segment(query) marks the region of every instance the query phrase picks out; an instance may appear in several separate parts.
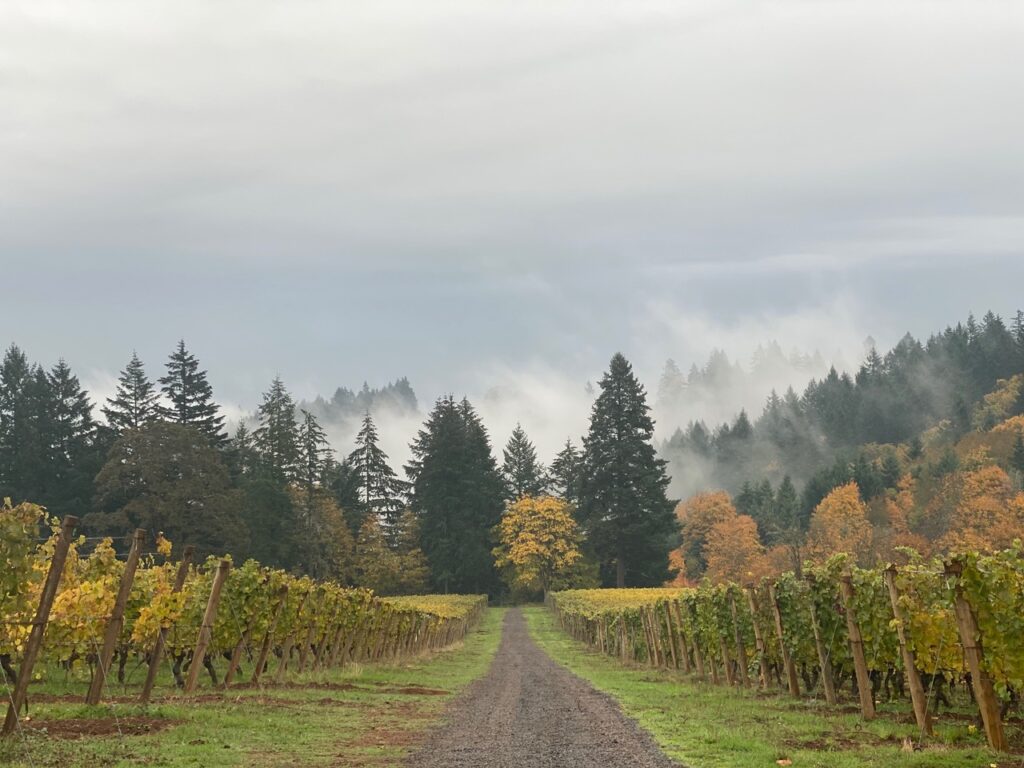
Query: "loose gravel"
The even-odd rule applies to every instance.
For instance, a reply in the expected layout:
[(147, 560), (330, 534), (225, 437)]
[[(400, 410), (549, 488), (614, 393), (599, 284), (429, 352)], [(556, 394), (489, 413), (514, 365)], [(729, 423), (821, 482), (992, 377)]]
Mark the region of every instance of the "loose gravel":
[(505, 617), (502, 640), (489, 671), (450, 706), (446, 724), (428, 736), (424, 746), (412, 755), (407, 765), (411, 768), (592, 768), (672, 768), (677, 765), (665, 756), (647, 733), (623, 714), (614, 700), (556, 663), (531, 639), (521, 612), (511, 609)]

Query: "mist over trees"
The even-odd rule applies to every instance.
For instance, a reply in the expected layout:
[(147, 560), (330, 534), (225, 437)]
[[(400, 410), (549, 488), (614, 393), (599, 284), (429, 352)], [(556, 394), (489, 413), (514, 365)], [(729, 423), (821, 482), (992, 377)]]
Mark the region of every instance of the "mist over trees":
[[(116, 390), (98, 409), (64, 360), (46, 370), (13, 344), (0, 362), (0, 496), (42, 503), (54, 515), (77, 514), (89, 535), (114, 537), (119, 547), (135, 526), (198, 546), (200, 553), (224, 553), (387, 592), (434, 590), (496, 593), (557, 584), (655, 585), (677, 576), (691, 579), (790, 568), (840, 547), (856, 546), (863, 557), (887, 558), (906, 546), (932, 552), (955, 546), (997, 547), (1024, 533), (1024, 320), (1020, 312), (1009, 325), (990, 313), (951, 327), (921, 343), (908, 335), (884, 355), (872, 347), (855, 374), (829, 370), (798, 392), (772, 393), (756, 418), (744, 409), (716, 427), (694, 420), (657, 446), (647, 393), (623, 355), (616, 354), (595, 390), (587, 434), (569, 438), (547, 465), (524, 428), (517, 423), (497, 456), (483, 420), (468, 398), (438, 398), (412, 442), (403, 478), (382, 447), (376, 414), (416, 414), (416, 397), (406, 378), (379, 389), (338, 390), (332, 398), (297, 403), (280, 376), (270, 382), (251, 418), (242, 419), (230, 440), (206, 370), (181, 340), (154, 378), (133, 352), (118, 379)], [(656, 411), (670, 419), (674, 408), (692, 407), (685, 398), (749, 375), (718, 354), (686, 376), (672, 363), (661, 380)], [(772, 345), (752, 369), (787, 371), (820, 364), (817, 357), (786, 358)], [(327, 423), (351, 423), (354, 437), (337, 457)], [(671, 475), (698, 493), (677, 506), (666, 497)], [(562, 538), (540, 535), (557, 518)], [(500, 526), (514, 506), (517, 518)]]
[[(995, 387), (997, 382), (1024, 370), (1024, 322), (1019, 312), (1009, 328), (1002, 319), (989, 311), (979, 323), (973, 317), (921, 342), (906, 334), (885, 356), (872, 347), (854, 375), (831, 368), (823, 377), (812, 379), (803, 391), (772, 392), (756, 419), (744, 410), (717, 426), (698, 419), (678, 429), (659, 446), (674, 479), (674, 489), (683, 496), (710, 487), (740, 493), (745, 483), (756, 484), (765, 479), (777, 486), (787, 475), (799, 485), (811, 481), (816, 473), (840, 458), (844, 463), (864, 444), (891, 444), (908, 442), (941, 421), (960, 434), (970, 428), (970, 408)], [(669, 401), (709, 380), (719, 384), (735, 375), (734, 367), (721, 357), (685, 380), (668, 371), (661, 384)]]

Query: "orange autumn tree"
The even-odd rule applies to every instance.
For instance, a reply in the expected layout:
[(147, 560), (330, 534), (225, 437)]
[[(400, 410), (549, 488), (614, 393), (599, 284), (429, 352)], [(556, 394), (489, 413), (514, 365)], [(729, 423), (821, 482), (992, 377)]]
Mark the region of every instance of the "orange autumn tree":
[(766, 560), (764, 548), (759, 537), (756, 522), (749, 515), (736, 515), (713, 525), (707, 535), (703, 551), (707, 566), (705, 575), (714, 582), (724, 582), (729, 581), (744, 583), (755, 580), (767, 574), (768, 564)]
[(854, 481), (833, 489), (819, 504), (812, 514), (807, 541), (807, 554), (813, 561), (822, 562), (834, 554), (844, 552), (852, 555), (862, 562), (869, 558), (873, 531), (869, 520), (867, 507), (861, 498), (858, 486)]
[(980, 550), (987, 551), (1009, 547), (1015, 539), (1024, 538), (1024, 494), (1013, 492), (1013, 486), (1007, 473), (997, 465), (988, 465), (963, 473), (959, 480), (959, 498), (951, 514), (947, 531), (939, 540), (938, 545), (941, 550), (948, 551)]
[(676, 514), (680, 524), (681, 542), (678, 557), (686, 566), (686, 575), (692, 579), (698, 579), (707, 568), (704, 551), (708, 536), (714, 525), (737, 518), (737, 512), (728, 493), (722, 492), (707, 492), (698, 494), (679, 504), (676, 509)]
[(884, 530), (875, 531), (875, 548), (881, 560), (893, 562), (901, 560), (903, 556), (899, 555), (898, 548), (908, 547), (923, 555), (929, 555), (931, 551), (931, 544), (927, 538), (911, 531), (911, 520), (915, 510), (915, 495), (916, 482), (910, 474), (904, 474), (900, 479), (895, 490), (889, 492), (884, 501), (884, 509), (887, 525)]

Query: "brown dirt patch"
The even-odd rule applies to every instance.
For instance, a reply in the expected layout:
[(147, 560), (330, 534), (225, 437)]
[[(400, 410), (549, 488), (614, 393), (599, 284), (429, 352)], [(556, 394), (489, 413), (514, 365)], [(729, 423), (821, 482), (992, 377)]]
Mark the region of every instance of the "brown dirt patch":
[(129, 736), (144, 735), (162, 731), (179, 724), (179, 720), (138, 716), (116, 718), (74, 718), (51, 720), (34, 720), (24, 724), (23, 729), (28, 732), (66, 740), (102, 736)]

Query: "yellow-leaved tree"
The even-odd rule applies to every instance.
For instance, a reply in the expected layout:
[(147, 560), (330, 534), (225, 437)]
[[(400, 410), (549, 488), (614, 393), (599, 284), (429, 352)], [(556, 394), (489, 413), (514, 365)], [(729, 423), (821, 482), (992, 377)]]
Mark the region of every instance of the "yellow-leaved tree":
[(867, 514), (867, 508), (860, 496), (859, 488), (854, 481), (833, 489), (819, 504), (812, 514), (807, 542), (807, 552), (810, 558), (822, 563), (835, 553), (848, 553), (863, 562), (870, 558), (873, 530)]
[(497, 528), (499, 545), (493, 549), (496, 565), (511, 588), (515, 590), (547, 592), (557, 577), (567, 575), (581, 559), (579, 532), (568, 503), (563, 500), (549, 496), (530, 497), (526, 496), (508, 506)]

